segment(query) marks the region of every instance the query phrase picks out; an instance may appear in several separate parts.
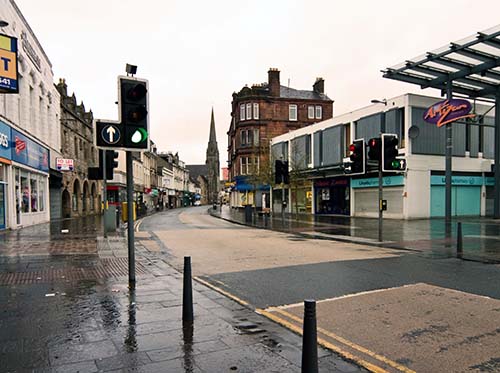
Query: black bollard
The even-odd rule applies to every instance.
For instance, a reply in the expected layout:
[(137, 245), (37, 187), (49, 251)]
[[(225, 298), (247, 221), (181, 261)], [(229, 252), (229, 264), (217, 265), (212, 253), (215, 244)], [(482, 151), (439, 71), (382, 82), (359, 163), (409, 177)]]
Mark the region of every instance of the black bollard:
[(457, 258), (462, 258), (463, 256), (463, 245), (462, 230), (462, 226), (461, 222), (458, 222), (457, 225)]
[(316, 305), (316, 300), (304, 300), (304, 310), (303, 333), (302, 365), (301, 372), (304, 373), (318, 373), (318, 363), (317, 340)]
[(183, 289), (183, 323), (192, 323), (194, 319), (193, 310), (192, 284), (191, 263), (191, 257), (186, 256), (184, 259)]

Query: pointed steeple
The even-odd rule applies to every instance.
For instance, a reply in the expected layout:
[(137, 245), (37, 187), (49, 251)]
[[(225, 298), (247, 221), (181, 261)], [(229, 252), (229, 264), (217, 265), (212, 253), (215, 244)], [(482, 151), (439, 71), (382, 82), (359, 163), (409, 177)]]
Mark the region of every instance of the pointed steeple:
[(216, 139), (215, 124), (213, 106), (212, 108), (211, 116), (210, 131), (209, 140), (209, 144), (216, 144), (217, 140)]

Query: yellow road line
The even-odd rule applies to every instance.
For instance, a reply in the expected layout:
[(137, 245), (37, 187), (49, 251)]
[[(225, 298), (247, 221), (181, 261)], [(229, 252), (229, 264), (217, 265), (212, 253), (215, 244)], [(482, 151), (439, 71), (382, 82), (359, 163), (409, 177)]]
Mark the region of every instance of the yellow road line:
[[(389, 373), (382, 368), (375, 365), (366, 361), (339, 347), (319, 337), (318, 336), (317, 340), (319, 344), (331, 350), (348, 359), (353, 361), (359, 365), (364, 367), (370, 371), (376, 373)], [(302, 329), (299, 327), (285, 320), (270, 312), (261, 309), (257, 309), (256, 312), (264, 316), (293, 331), (298, 334), (302, 335)]]
[(135, 223), (135, 231), (138, 232), (139, 232), (139, 228), (142, 223), (142, 219), (138, 221)]
[[(407, 373), (414, 373), (416, 372), (391, 360), (384, 356), (378, 354), (374, 352), (352, 342), (329, 331), (319, 327), (318, 326), (317, 331), (339, 342), (363, 353), (392, 367), (402, 372)], [(278, 308), (273, 307), (268, 309), (277, 312), (290, 319), (302, 324), (303, 320), (296, 316), (288, 312)]]
[(248, 302), (247, 302), (228, 292), (198, 277), (193, 277), (196, 281), (220, 293), (231, 299), (244, 306), (248, 306)]

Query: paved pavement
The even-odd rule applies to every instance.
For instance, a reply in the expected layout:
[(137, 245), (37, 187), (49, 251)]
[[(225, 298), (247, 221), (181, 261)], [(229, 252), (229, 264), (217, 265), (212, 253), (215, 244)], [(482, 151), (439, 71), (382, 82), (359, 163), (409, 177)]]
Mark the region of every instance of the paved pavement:
[(225, 206), (209, 210), (210, 214), (230, 221), (251, 226), (296, 234), (303, 237), (336, 240), (425, 252), (428, 256), (441, 257), (455, 257), (456, 253), (458, 221), (462, 224), (463, 244), (463, 255), (464, 259), (496, 263), (500, 263), (500, 221), (488, 218), (458, 218), (453, 220), (451, 226), (451, 236), (447, 238), (444, 219), (429, 219), (405, 220), (383, 219), (383, 242), (378, 242), (378, 219), (356, 218), (338, 216), (316, 215), (294, 215), (286, 214), (283, 221), (281, 214), (276, 214), (271, 217), (259, 215), (255, 216), (250, 224), (245, 221), (244, 211), (240, 209), (235, 209)]
[[(182, 274), (169, 265), (170, 253), (155, 244), (156, 238), (148, 232), (137, 232), (136, 249), (137, 288), (129, 291), (127, 284), (126, 240), (118, 234), (105, 240), (99, 237), (100, 231), (94, 222), (66, 221), (63, 229), (69, 229), (70, 233), (61, 233), (61, 224), (46, 224), (19, 231), (3, 233), (0, 251), (0, 372), (287, 372), (300, 372), (301, 337), (199, 282), (193, 283), (195, 321), (193, 327), (182, 327)], [(319, 363), (321, 372), (355, 372), (364, 370), (343, 360), (328, 350), (319, 348)]]

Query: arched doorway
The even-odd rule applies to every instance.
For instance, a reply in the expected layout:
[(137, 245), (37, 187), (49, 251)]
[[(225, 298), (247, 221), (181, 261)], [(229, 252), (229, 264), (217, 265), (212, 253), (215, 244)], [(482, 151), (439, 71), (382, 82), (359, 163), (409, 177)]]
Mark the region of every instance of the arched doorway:
[(97, 183), (93, 182), (91, 187), (90, 202), (90, 208), (93, 213), (95, 213), (96, 207), (96, 184)]
[(62, 217), (65, 218), (70, 218), (71, 216), (71, 197), (69, 191), (66, 189), (64, 189), (62, 195)]
[(88, 181), (84, 181), (83, 188), (82, 211), (83, 215), (86, 215), (88, 212), (88, 206), (89, 194), (89, 190)]
[(72, 207), (73, 215), (78, 215), (79, 213), (81, 192), (80, 183), (78, 179), (75, 179), (73, 186), (72, 203)]

